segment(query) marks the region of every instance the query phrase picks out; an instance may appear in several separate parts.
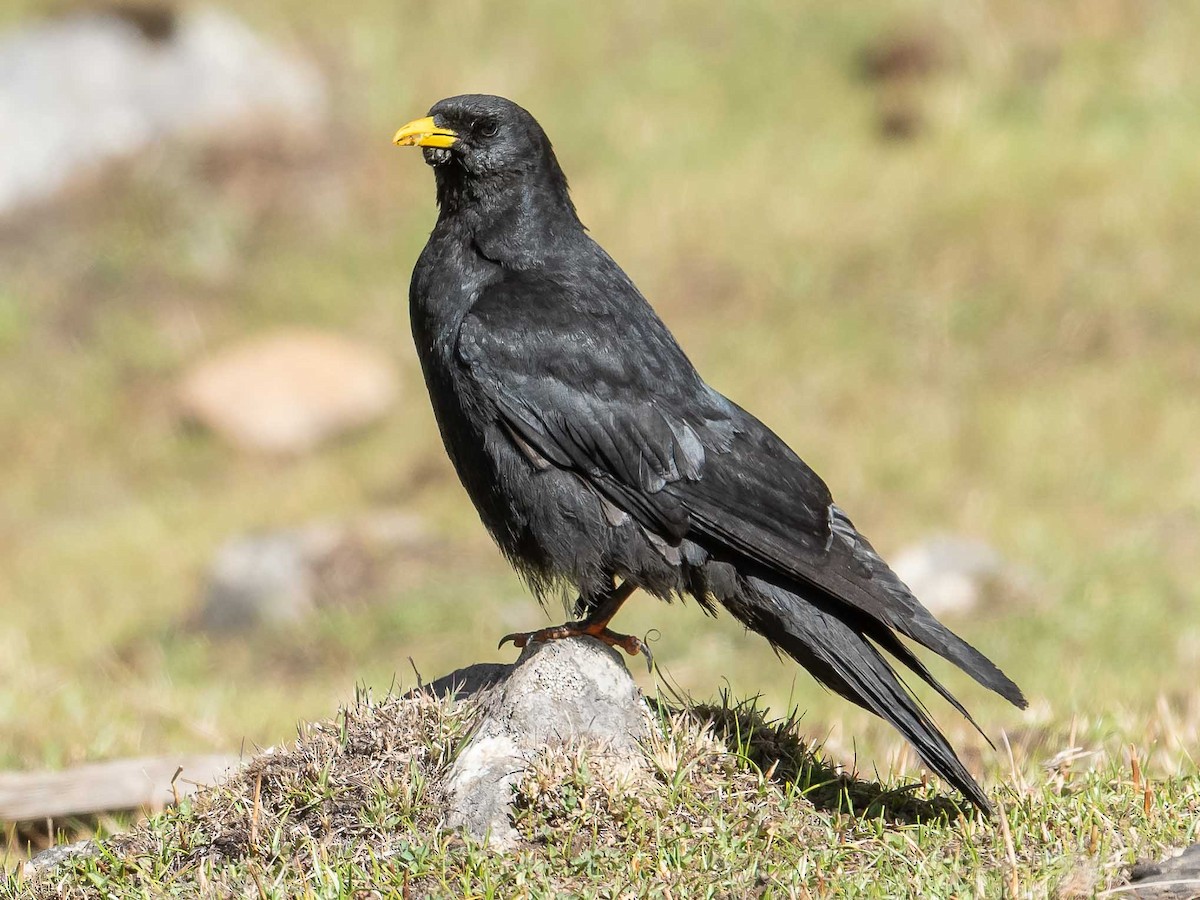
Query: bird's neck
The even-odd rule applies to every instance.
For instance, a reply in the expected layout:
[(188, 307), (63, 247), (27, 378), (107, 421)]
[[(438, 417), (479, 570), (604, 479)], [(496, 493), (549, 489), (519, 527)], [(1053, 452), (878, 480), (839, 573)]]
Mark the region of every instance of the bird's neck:
[(582, 236), (585, 230), (577, 215), (561, 173), (549, 173), (537, 180), (528, 177), (503, 181), (460, 178), (448, 173), (446, 177), (438, 177), (439, 228), (450, 229), (469, 239), (486, 258), (507, 268), (525, 269), (540, 265), (563, 251)]

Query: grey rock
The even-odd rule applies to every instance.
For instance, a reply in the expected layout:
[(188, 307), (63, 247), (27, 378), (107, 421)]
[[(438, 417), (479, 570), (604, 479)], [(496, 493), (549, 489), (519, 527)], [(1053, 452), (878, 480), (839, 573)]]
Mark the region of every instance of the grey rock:
[(1026, 591), (1026, 579), (1014, 569), (992, 548), (978, 540), (953, 536), (938, 536), (904, 548), (892, 558), (892, 568), (927, 608), (936, 616), (968, 613), (986, 605)]
[(237, 536), (227, 541), (218, 549), (206, 575), (202, 602), (192, 624), (201, 630), (216, 633), (247, 631), (259, 627), (279, 626), (299, 621), (322, 605), (346, 600), (365, 592), (376, 577), (376, 569), (403, 550), (425, 547), (429, 541), (422, 519), (408, 512), (383, 510), (339, 522), (315, 522), (297, 528)]
[(1120, 895), (1141, 900), (1179, 900), (1200, 897), (1200, 844), (1193, 844), (1177, 855), (1157, 863), (1140, 863), (1134, 866), (1130, 874), (1130, 884), (1120, 890)]
[(46, 872), (74, 859), (83, 859), (96, 855), (98, 851), (98, 845), (93, 840), (83, 840), (73, 843), (53, 846), (37, 854), (23, 864), (22, 870), (25, 877)]
[[(644, 758), (640, 742), (648, 736), (653, 720), (641, 694), (618, 653), (594, 638), (578, 638), (528, 645), (506, 675), (475, 695), (481, 712), (473, 736), (451, 767), (443, 788), (447, 801), (445, 824), (486, 840), (499, 850), (511, 846), (516, 836), (510, 820), (513, 790), (530, 761), (549, 746), (588, 744), (615, 766), (638, 766)], [(473, 673), (463, 681), (482, 676), (487, 681), (497, 672)]]
[(347, 431), (363, 427), (382, 417), (397, 398), (399, 377), (390, 360), (372, 347), (335, 334), (308, 329), (287, 329), (240, 342), (196, 363), (184, 375), (176, 391), (183, 415), (206, 426), (237, 448), (254, 453), (293, 455), (305, 452)]
[(326, 88), (315, 69), (279, 51), (227, 12), (205, 7), (175, 12), (164, 8), (164, 26), (156, 32), (116, 13), (79, 13), (14, 30), (0, 37), (0, 132), (15, 139), (0, 141), (0, 214), (53, 194), (78, 175), (95, 169), (102, 163), (130, 155), (156, 141), (185, 133), (190, 136), (239, 131), (274, 135), (319, 129), (326, 112)]

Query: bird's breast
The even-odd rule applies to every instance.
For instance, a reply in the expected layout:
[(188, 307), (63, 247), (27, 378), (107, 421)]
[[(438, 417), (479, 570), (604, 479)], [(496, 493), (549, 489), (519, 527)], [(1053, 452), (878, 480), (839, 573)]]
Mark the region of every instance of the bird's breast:
[(495, 421), (495, 414), (456, 361), (456, 347), (463, 320), (485, 286), (496, 277), (495, 267), (470, 251), (469, 243), (454, 235), (441, 233), (439, 225), (424, 249), (414, 270), (410, 291), (410, 316), (414, 342), (443, 443), (461, 478), (466, 482), (487, 461), (483, 458), (485, 434)]

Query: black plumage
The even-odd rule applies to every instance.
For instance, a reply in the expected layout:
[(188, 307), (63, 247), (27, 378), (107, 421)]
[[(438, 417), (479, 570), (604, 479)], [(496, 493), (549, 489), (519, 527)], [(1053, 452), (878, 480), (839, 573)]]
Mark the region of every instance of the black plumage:
[(409, 299), (414, 338), (443, 442), (464, 485), (500, 549), (540, 596), (563, 583), (578, 589), (584, 625), (597, 634), (635, 586), (662, 599), (688, 594), (712, 613), (720, 605), (839, 694), (887, 720), (913, 744), (928, 765), (984, 810), (986, 796), (880, 651), (885, 651), (968, 715), (901, 640), (901, 635), (929, 648), (1020, 707), (1026, 705), (1019, 688), (983, 655), (938, 622), (916, 599), (835, 504), (824, 482), (764, 424), (704, 382), (668, 330), (622, 269), (585, 233), (547, 136), (528, 112), (503, 98), (469, 94), (444, 100), (398, 133), (396, 143), (422, 145), (436, 179), (439, 218), (413, 272)]

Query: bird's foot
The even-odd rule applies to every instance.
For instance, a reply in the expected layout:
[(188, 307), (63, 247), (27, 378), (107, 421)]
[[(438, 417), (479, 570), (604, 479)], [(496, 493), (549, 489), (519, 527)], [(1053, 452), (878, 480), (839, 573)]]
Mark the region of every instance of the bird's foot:
[(591, 636), (612, 647), (618, 647), (631, 656), (642, 654), (646, 660), (648, 671), (653, 671), (653, 656), (647, 644), (638, 637), (615, 632), (600, 624), (578, 621), (530, 632), (509, 634), (504, 636), (499, 643), (498, 648), (510, 642), (518, 648), (523, 648), (532, 642), (543, 642), (581, 636)]

